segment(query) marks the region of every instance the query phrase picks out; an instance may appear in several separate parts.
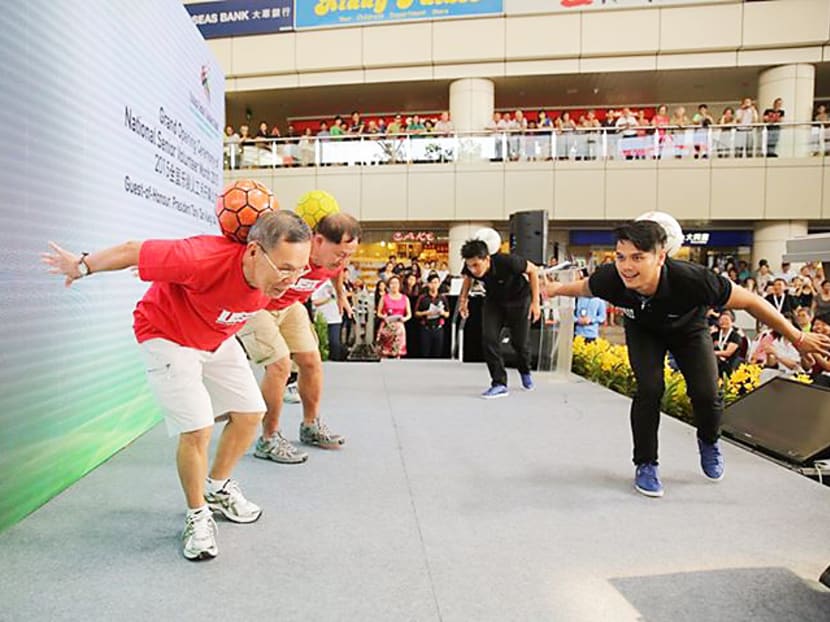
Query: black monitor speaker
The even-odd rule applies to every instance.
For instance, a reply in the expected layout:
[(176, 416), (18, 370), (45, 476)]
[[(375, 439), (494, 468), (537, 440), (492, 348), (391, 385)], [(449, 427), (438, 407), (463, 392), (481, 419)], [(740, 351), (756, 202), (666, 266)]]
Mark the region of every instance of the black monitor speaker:
[(795, 464), (805, 464), (818, 459), (830, 457), (830, 389), (805, 384), (780, 378), (776, 378), (726, 407), (721, 428), (726, 435), (738, 441)]
[(546, 259), (548, 220), (547, 210), (533, 210), (512, 213), (510, 217), (510, 246), (511, 252), (517, 254), (538, 265), (543, 265)]

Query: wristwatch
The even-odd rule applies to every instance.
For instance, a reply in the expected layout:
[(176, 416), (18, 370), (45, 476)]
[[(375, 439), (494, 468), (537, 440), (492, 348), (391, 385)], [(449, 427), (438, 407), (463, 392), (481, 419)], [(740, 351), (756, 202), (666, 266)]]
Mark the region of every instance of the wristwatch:
[(90, 273), (91, 275), (91, 271), (85, 260), (89, 253), (85, 252), (81, 253), (81, 258), (78, 263), (78, 270), (80, 275), (79, 278), (87, 277)]

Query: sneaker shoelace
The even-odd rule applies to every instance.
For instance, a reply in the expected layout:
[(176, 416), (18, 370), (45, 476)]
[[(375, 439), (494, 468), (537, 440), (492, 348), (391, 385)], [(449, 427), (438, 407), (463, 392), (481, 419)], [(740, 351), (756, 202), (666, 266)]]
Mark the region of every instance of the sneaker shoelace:
[(228, 502), (231, 507), (243, 509), (247, 509), (248, 503), (242, 493), (238, 483), (235, 480), (229, 479), (225, 486), (224, 485), (223, 490), (228, 496)]
[(318, 418), (315, 423), (319, 434), (322, 438), (328, 439), (332, 439), (332, 434), (327, 425)]
[(276, 432), (275, 439), (274, 452), (278, 455), (286, 457), (294, 456), (296, 452), (294, 447), (288, 440), (284, 438), (280, 432)]
[(185, 537), (193, 535), (196, 540), (203, 540), (212, 536), (216, 530), (216, 525), (212, 516), (208, 511), (201, 515), (189, 515), (186, 520)]

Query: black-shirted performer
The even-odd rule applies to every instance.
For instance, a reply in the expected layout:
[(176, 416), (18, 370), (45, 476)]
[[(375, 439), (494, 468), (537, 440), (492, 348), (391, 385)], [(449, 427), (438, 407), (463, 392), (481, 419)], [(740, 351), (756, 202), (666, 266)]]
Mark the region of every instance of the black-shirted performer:
[(483, 282), (486, 290), (482, 322), (482, 348), (491, 378), (491, 386), (480, 395), (486, 400), (508, 396), (507, 376), (501, 351), (500, 332), (503, 327), (510, 328), (511, 344), (516, 353), (522, 385), (525, 390), (533, 390), (534, 386), (529, 366), (529, 348), (528, 343), (530, 320), (537, 321), (541, 315), (538, 270), (534, 264), (515, 254), (490, 254), (486, 242), (474, 239), (466, 241), (460, 252), (465, 263), (462, 273), (464, 280), (459, 299), (459, 313), (464, 318), (468, 317), (468, 295), (474, 279)]
[(718, 387), (717, 366), (705, 314), (708, 307), (743, 309), (790, 340), (802, 354), (830, 352), (830, 337), (801, 332), (771, 305), (758, 296), (699, 265), (667, 258), (665, 249), (666, 235), (662, 225), (645, 219), (616, 228), (616, 264), (601, 266), (587, 279), (571, 283), (547, 283), (547, 293), (552, 296), (597, 296), (620, 308), (625, 316), (625, 330), (629, 361), (637, 382), (637, 389), (631, 405), (631, 421), (634, 448), (633, 459), (636, 466), (634, 486), (640, 493), (653, 497), (663, 496), (663, 489), (658, 472), (658, 432), (661, 400), (664, 390), (664, 362), (667, 350), (673, 354), (686, 381), (696, 424), (701, 467), (706, 478), (717, 481), (723, 477), (724, 466), (718, 438), (724, 403)]

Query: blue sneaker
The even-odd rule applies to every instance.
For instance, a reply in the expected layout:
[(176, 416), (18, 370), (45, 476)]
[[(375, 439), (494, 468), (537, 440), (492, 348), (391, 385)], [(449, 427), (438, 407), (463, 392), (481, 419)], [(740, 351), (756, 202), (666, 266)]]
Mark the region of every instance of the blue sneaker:
[(481, 396), (484, 399), (494, 399), (508, 396), (509, 394), (508, 388), (504, 385), (498, 384), (492, 386), (482, 393)]
[(720, 481), (724, 475), (724, 461), (718, 441), (712, 444), (707, 443), (698, 438), (698, 444), (700, 455), (700, 460), (702, 471), (707, 478), (713, 481)]
[(530, 391), (534, 390), (535, 386), (532, 377), (530, 373), (520, 374), (521, 380), (522, 385), (525, 390)]
[(634, 486), (637, 491), (644, 495), (652, 497), (662, 497), (664, 493), (663, 487), (659, 477), (657, 464), (641, 464), (636, 467)]

